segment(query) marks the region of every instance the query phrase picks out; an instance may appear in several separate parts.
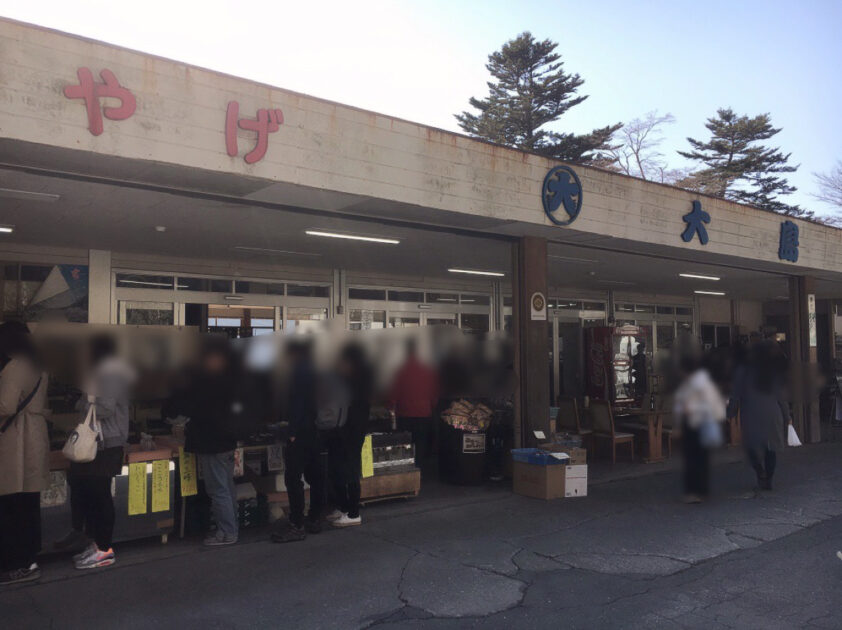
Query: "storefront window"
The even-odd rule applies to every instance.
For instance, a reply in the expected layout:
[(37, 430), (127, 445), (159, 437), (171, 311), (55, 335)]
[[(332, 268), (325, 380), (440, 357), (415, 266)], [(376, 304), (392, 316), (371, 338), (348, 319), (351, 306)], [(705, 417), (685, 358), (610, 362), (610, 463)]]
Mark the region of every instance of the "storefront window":
[(582, 302), (573, 300), (559, 299), (557, 304), (555, 308), (562, 310), (575, 310), (577, 311), (582, 309)]
[(460, 316), (461, 329), (466, 333), (475, 334), (486, 333), (489, 329), (489, 319), (488, 315), (482, 314), (474, 314), (462, 313)]
[(616, 312), (634, 312), (634, 305), (632, 304), (622, 304), (618, 303), (615, 308)]
[(426, 301), (429, 303), (452, 303), (454, 304), (458, 302), (458, 295), (449, 293), (428, 292), (426, 295)]
[(388, 322), (388, 327), (391, 328), (418, 327), (421, 323), (421, 319), (419, 315), (407, 314), (390, 314)]
[(172, 303), (158, 302), (130, 301), (118, 301), (118, 323), (129, 325), (174, 325), (174, 311)]
[(446, 325), (455, 326), (457, 325), (456, 315), (444, 314), (435, 314), (433, 315), (427, 315), (426, 322), (428, 326)]
[(462, 294), (460, 297), (460, 303), (473, 306), (477, 305), (482, 306), (486, 306), (490, 305), (490, 296), (486, 295), (479, 295)]
[(221, 293), (231, 293), (233, 286), (232, 280), (216, 279), (193, 277), (189, 277), (179, 276), (177, 288), (181, 290)]
[(369, 330), (382, 329), (386, 327), (386, 310), (381, 310), (359, 309), (354, 309), (349, 312), (350, 323), (350, 330)]
[(88, 322), (88, 268), (84, 265), (34, 265), (6, 264), (2, 272), (2, 317), (20, 319), (27, 322), (52, 321)]
[(385, 301), (386, 297), (386, 293), (385, 289), (352, 288), (349, 288), (348, 293), (349, 300), (351, 299)]
[(299, 331), (304, 331), (320, 327), (322, 322), (327, 319), (328, 309), (324, 308), (287, 307), (284, 331), (288, 333)]
[(388, 300), (400, 302), (424, 302), (424, 295), (423, 291), (393, 291), (391, 289), (388, 293)]
[(119, 273), (116, 276), (116, 286), (120, 287), (140, 289), (172, 289), (174, 285), (174, 280), (173, 276)]
[(329, 286), (317, 285), (289, 284), (287, 286), (287, 296), (306, 297), (318, 297), (325, 298), (329, 297), (330, 291)]
[(672, 349), (675, 337), (675, 327), (673, 323), (659, 323), (657, 326), (657, 350), (659, 351)]
[(238, 294), (282, 295), (284, 295), (285, 289), (285, 285), (282, 283), (258, 282), (252, 281), (242, 281), (236, 280), (234, 292)]

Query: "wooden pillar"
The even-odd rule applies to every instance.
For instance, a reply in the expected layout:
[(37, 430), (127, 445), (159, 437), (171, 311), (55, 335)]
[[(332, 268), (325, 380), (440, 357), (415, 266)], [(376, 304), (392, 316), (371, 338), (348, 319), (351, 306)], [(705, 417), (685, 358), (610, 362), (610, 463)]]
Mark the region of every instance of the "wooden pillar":
[[(532, 433), (538, 429), (549, 436), (549, 409), (550, 405), (548, 328), (546, 301), (547, 295), (547, 243), (545, 239), (525, 236), (513, 245), (513, 318), (515, 349), (516, 392), (515, 397), (515, 442), (517, 446), (534, 446), (539, 442)], [(543, 308), (536, 311), (532, 300), (538, 296), (543, 299)]]
[(793, 375), (793, 422), (803, 442), (820, 442), (820, 426), (819, 403), (817, 391), (814, 387), (814, 378), (818, 374), (816, 337), (815, 288), (815, 278), (799, 276), (789, 278), (790, 312), (790, 358)]

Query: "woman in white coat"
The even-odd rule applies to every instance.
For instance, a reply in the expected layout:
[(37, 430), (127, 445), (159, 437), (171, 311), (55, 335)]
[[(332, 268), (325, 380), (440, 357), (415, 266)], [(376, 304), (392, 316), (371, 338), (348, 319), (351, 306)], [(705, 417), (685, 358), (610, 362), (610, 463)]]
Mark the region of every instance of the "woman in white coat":
[(25, 325), (17, 322), (8, 322), (0, 325), (0, 527), (0, 585), (36, 580), (40, 577), (40, 569), (35, 561), (41, 546), (40, 493), (49, 486), (49, 440), (46, 422), (47, 376), (40, 371), (32, 342)]

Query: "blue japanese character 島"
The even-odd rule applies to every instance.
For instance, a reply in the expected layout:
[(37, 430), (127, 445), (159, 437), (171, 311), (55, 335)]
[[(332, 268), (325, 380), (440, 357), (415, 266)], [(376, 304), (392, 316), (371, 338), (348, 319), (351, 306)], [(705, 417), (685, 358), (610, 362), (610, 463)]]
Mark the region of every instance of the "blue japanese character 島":
[(797, 262), (799, 255), (799, 230), (798, 225), (788, 220), (781, 222), (778, 257), (782, 260), (786, 260), (792, 262)]
[(698, 232), (699, 242), (703, 245), (707, 244), (709, 240), (708, 234), (704, 224), (709, 224), (711, 220), (710, 214), (702, 210), (700, 201), (697, 200), (692, 202), (692, 211), (682, 217), (687, 224), (687, 226), (681, 235), (683, 242), (690, 242)]

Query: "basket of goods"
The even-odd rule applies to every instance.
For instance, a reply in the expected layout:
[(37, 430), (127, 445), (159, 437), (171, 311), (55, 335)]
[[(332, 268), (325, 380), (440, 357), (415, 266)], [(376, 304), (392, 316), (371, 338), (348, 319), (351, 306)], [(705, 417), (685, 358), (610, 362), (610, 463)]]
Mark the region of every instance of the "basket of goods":
[(453, 403), (441, 414), (442, 420), (454, 428), (467, 431), (485, 431), (489, 426), (494, 414), (493, 410), (481, 403), (474, 404), (467, 400), (461, 399)]

